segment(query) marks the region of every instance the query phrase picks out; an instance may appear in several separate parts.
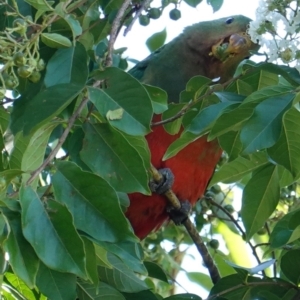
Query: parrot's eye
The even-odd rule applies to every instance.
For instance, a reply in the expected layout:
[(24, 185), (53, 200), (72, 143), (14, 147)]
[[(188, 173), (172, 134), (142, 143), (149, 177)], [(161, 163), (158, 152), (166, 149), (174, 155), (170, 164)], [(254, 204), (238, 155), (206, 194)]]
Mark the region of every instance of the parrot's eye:
[(231, 24), (234, 20), (235, 19), (231, 17), (227, 19), (225, 23), (227, 24)]

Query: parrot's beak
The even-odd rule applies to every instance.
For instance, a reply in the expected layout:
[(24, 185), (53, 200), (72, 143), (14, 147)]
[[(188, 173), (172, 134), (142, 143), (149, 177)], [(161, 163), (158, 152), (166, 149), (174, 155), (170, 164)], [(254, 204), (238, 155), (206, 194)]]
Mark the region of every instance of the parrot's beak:
[(243, 32), (239, 32), (241, 33), (236, 33), (224, 39), (221, 39), (217, 44), (213, 45), (211, 50), (212, 51), (208, 54), (215, 57), (220, 61), (224, 62), (228, 59), (242, 53), (244, 53), (251, 49), (253, 45), (253, 43), (247, 33)]

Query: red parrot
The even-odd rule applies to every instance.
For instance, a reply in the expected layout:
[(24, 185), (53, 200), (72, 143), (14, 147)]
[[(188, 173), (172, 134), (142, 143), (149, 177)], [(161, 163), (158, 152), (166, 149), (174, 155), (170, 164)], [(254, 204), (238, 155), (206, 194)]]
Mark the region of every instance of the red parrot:
[[(192, 76), (202, 75), (212, 79), (219, 78), (220, 83), (225, 82), (232, 77), (238, 64), (245, 58), (250, 56), (249, 50), (257, 49), (257, 45), (251, 42), (246, 33), (250, 19), (240, 15), (206, 22), (201, 22), (185, 29), (183, 33), (173, 40), (156, 51), (128, 72), (144, 83), (160, 87), (166, 91), (168, 95), (169, 102), (178, 102), (180, 92), (185, 89), (185, 85)], [(162, 126), (156, 126), (151, 133), (146, 136), (151, 154), (151, 163), (158, 169), (169, 168), (174, 176), (174, 182), (171, 188), (180, 201), (189, 201), (192, 206), (204, 193), (222, 152), (216, 140), (208, 142), (206, 136), (199, 138), (180, 151), (177, 155), (165, 161), (162, 159), (169, 145), (179, 137), (180, 133), (173, 135), (168, 134)], [(168, 201), (163, 195), (154, 192), (149, 196), (138, 193), (129, 194), (130, 204), (126, 214), (137, 236), (143, 240), (151, 231), (159, 229), (163, 223), (169, 219), (169, 215), (167, 211)], [(153, 122), (160, 120), (160, 116), (154, 115)]]

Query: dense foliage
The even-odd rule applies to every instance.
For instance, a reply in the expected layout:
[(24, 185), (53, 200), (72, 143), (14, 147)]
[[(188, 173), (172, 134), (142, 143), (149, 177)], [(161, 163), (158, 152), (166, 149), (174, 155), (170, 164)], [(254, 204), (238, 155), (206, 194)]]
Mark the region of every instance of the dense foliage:
[[(299, 237), (300, 213), (297, 181), (300, 176), (300, 124), (299, 99), (300, 73), (290, 66), (246, 61), (239, 67), (235, 79), (223, 84), (216, 84), (209, 79), (199, 76), (189, 82), (181, 103), (168, 106), (165, 92), (158, 88), (142, 84), (124, 71), (127, 67), (127, 61), (122, 55), (124, 49), (112, 49), (114, 38), (121, 25), (131, 26), (134, 15), (141, 10), (140, 23), (147, 26), (150, 18), (157, 19), (165, 7), (171, 5), (170, 19), (178, 20), (181, 13), (176, 1), (162, 1), (162, 7), (143, 6), (146, 2), (113, 0), (50, 1), (42, 0), (8, 0), (0, 5), (0, 127), (1, 131), (0, 188), (0, 236), (1, 240), (0, 255), (2, 286), (1, 292), (4, 299), (148, 299), (201, 299), (201, 295), (182, 294), (175, 295), (174, 282), (185, 254), (179, 244), (192, 245), (191, 240), (182, 228), (170, 225), (141, 242), (135, 236), (128, 221), (123, 213), (129, 205), (127, 193), (137, 192), (149, 194), (150, 156), (145, 137), (150, 132), (153, 113), (163, 113), (165, 121), (178, 113), (179, 118), (164, 125), (167, 131), (175, 133), (183, 123), (184, 130), (181, 136), (167, 151), (165, 158), (171, 157), (196, 138), (208, 134), (208, 140), (217, 139), (225, 152), (212, 180), (206, 197), (196, 205), (192, 218), (197, 229), (210, 233), (203, 237), (220, 271), (221, 279), (213, 286), (207, 274), (187, 273), (189, 279), (210, 291), (208, 299), (300, 299)], [(233, 203), (233, 183), (243, 190), (241, 210), (236, 212)], [(251, 260), (252, 254), (256, 262), (249, 268), (238, 266), (239, 256)], [(163, 239), (173, 243), (173, 249), (167, 253), (162, 246)], [(159, 35), (149, 43), (155, 48), (164, 40)], [(209, 1), (216, 11), (223, 1)], [(189, 5), (196, 6), (202, 1), (185, 0)], [(223, 248), (219, 248), (218, 239), (222, 240)], [(252, 253), (247, 251), (246, 244), (250, 246)], [(200, 270), (200, 255), (197, 261)]]

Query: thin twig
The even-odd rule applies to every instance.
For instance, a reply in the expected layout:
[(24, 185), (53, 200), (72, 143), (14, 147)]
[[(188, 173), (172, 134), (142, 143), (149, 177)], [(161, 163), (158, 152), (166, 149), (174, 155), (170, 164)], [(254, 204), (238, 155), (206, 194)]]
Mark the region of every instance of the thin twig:
[(56, 146), (42, 164), (35, 170), (31, 173), (31, 177), (28, 179), (27, 184), (28, 185), (34, 181), (34, 180), (40, 173), (49, 163), (52, 159), (54, 159), (61, 147), (65, 141), (72, 127), (82, 110), (85, 106), (89, 100), (89, 98), (85, 97), (78, 107), (74, 113), (70, 118), (68, 122), (67, 126), (63, 133), (59, 139), (58, 143)]
[(124, 33), (124, 35), (125, 37), (132, 28), (135, 22), (139, 17), (144, 9), (149, 5), (152, 0), (144, 0), (140, 6), (132, 20), (125, 30)]
[[(183, 223), (186, 229), (193, 241), (196, 246), (198, 251), (202, 257), (205, 265), (208, 269), (211, 278), (213, 283), (216, 284), (221, 278), (218, 270), (204, 242), (193, 224), (188, 217)], [(164, 195), (169, 201), (174, 208), (179, 209), (181, 208), (181, 204), (177, 197), (172, 190), (168, 190)], [(158, 182), (161, 180), (161, 175), (152, 165), (151, 169), (152, 175), (154, 180)]]
[[(241, 233), (244, 238), (246, 235), (244, 231), (235, 218), (221, 205), (214, 201), (211, 197), (207, 197), (206, 199), (214, 206), (218, 207), (221, 210), (226, 214), (239, 230)], [(260, 258), (258, 256), (256, 252), (256, 249), (249, 240), (248, 243), (248, 244), (250, 247), (254, 256), (259, 264), (261, 264)], [(262, 270), (262, 275), (265, 276), (266, 276), (265, 272), (266, 271)]]
[(114, 44), (116, 40), (119, 30), (120, 25), (127, 8), (128, 8), (131, 2), (131, 0), (124, 0), (124, 1), (117, 14), (112, 24), (108, 46), (108, 51), (105, 63), (105, 66), (108, 67), (112, 65), (112, 55)]

